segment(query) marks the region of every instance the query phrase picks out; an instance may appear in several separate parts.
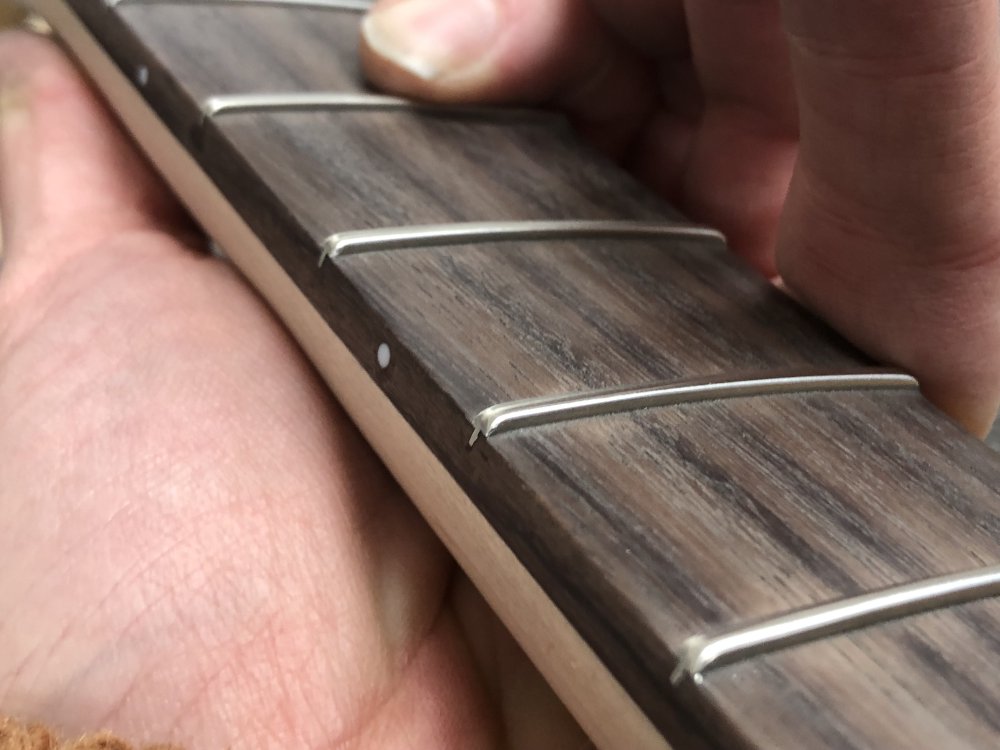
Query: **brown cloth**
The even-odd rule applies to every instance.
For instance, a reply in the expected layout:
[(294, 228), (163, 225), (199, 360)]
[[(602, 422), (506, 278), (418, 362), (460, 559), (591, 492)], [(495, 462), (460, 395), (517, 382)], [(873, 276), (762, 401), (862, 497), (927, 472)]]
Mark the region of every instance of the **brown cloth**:
[[(62, 741), (50, 729), (38, 724), (22, 724), (10, 718), (0, 718), (0, 750), (137, 750), (135, 746), (106, 732), (86, 735), (73, 740)], [(175, 746), (158, 744), (141, 746), (141, 750), (180, 750)]]

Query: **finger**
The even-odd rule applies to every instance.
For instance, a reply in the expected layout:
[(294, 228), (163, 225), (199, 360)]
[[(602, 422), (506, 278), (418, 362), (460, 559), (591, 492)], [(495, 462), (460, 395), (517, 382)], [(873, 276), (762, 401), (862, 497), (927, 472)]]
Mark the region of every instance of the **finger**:
[(904, 2), (857, 0), (783, 0), (784, 20), (789, 36), (800, 104), (801, 152), (782, 230), (779, 258), (784, 279), (797, 293), (863, 348), (918, 375), (925, 393), (976, 432), (985, 432), (1000, 401), (1000, 47), (996, 0), (911, 0)]
[(797, 112), (786, 43), (782, 34), (778, 0), (686, 0), (692, 59), (702, 90), (704, 109), (697, 134), (691, 146), (682, 186), (684, 209), (695, 218), (723, 229), (732, 247), (768, 275), (774, 275), (774, 247), (777, 225), (788, 188), (797, 149)]
[(171, 230), (186, 225), (181, 210), (52, 42), (24, 32), (0, 33), (0, 206), (2, 210), (5, 254), (5, 276), (16, 272), (34, 275), (56, 267), (117, 233), (138, 230)]
[(611, 151), (623, 153), (659, 100), (651, 67), (613, 33), (592, 10), (590, 4), (576, 0), (383, 0), (364, 21), (362, 57), (369, 78), (384, 88), (415, 97), (444, 102), (468, 101), (552, 103), (566, 110), (588, 132)]

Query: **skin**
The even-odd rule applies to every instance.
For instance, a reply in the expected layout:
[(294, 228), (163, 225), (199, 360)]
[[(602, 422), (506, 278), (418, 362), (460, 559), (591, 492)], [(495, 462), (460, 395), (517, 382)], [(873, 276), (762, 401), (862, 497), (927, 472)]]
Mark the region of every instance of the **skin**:
[[(371, 80), (384, 88), (430, 100), (548, 103), (567, 110), (582, 131), (693, 218), (725, 230), (732, 248), (769, 277), (779, 273), (790, 291), (873, 357), (916, 374), (929, 398), (975, 433), (986, 434), (1000, 403), (1000, 49), (1000, 22), (995, 0), (498, 0), (492, 22), (460, 23), (460, 17), (489, 0), (437, 0), (447, 12), (394, 13), (413, 0), (384, 0), (366, 26), (365, 64)], [(413, 58), (413, 39), (429, 39), (419, 67), (385, 54), (403, 49)]]
[[(577, 748), (587, 743), (394, 485), (268, 309), (225, 263), (204, 255), (198, 234), (53, 45), (36, 37), (0, 35), (0, 195), (4, 248), (0, 279), (0, 597), (0, 704), (7, 713), (53, 724), (70, 734), (107, 727), (137, 741), (170, 741), (194, 747)], [(433, 99), (544, 102), (567, 108), (585, 133), (698, 218), (724, 227), (738, 251), (767, 274), (779, 269), (792, 291), (870, 352), (921, 376), (927, 394), (972, 430), (985, 431), (1000, 400), (1000, 281), (998, 19), (994, 0), (811, 0), (671, 3), (664, 0), (502, 0), (495, 25), (466, 66), (421, 77), (365, 47), (368, 75), (387, 88)]]
[(3, 114), (0, 129), (0, 196), (3, 212), (4, 252), (0, 284), (0, 539), (0, 603), (0, 706), (7, 714), (51, 724), (69, 735), (106, 727), (136, 742), (172, 742), (192, 748), (581, 748), (586, 741), (398, 489), (267, 307), (227, 264), (206, 255), (186, 218), (52, 44), (23, 34), (0, 35)]

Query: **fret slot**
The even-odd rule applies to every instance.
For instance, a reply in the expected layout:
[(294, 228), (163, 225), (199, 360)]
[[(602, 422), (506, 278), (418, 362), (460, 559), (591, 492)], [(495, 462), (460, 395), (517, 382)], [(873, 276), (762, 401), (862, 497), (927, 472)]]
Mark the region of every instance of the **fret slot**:
[(105, 0), (106, 5), (113, 8), (129, 5), (173, 5), (216, 6), (220, 7), (231, 6), (269, 7), (320, 10), (343, 11), (357, 13), (367, 13), (373, 5), (369, 0)]
[(474, 430), (468, 445), (473, 446), (481, 434), (486, 437), (501, 433), (535, 426), (550, 425), (590, 417), (626, 413), (648, 408), (669, 406), (702, 401), (769, 395), (784, 395), (828, 391), (902, 389), (915, 389), (919, 385), (913, 377), (893, 370), (872, 368), (849, 372), (810, 372), (776, 373), (735, 377), (731, 374), (710, 378), (666, 382), (637, 387), (618, 387), (567, 395), (526, 399), (494, 405), (478, 413), (473, 420)]
[(203, 122), (223, 115), (266, 112), (338, 112), (361, 111), (401, 111), (458, 117), (493, 119), (560, 119), (560, 115), (546, 111), (509, 107), (472, 105), (444, 105), (421, 102), (389, 95), (346, 92), (280, 92), (221, 95), (208, 98), (202, 105)]
[(543, 240), (590, 239), (646, 240), (670, 238), (679, 239), (698, 239), (725, 242), (725, 237), (716, 230), (701, 226), (664, 222), (574, 220), (549, 220), (545, 221), (520, 221), (474, 222), (432, 225), (424, 225), (353, 231), (335, 234), (324, 241), (320, 264), (328, 257), (334, 258), (367, 252), (480, 243)]
[(938, 577), (807, 608), (713, 637), (693, 636), (682, 643), (680, 659), (671, 679), (674, 685), (690, 678), (695, 684), (701, 684), (707, 671), (834, 635), (841, 635), (864, 627), (1000, 595), (1000, 565), (972, 571)]

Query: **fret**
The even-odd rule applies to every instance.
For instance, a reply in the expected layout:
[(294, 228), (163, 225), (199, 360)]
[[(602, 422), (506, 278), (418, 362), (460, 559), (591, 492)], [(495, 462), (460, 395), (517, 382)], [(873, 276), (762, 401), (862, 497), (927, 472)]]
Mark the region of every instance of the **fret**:
[(842, 373), (799, 372), (795, 373), (770, 373), (738, 376), (731, 374), (676, 382), (665, 382), (637, 387), (617, 387), (576, 394), (527, 399), (494, 405), (478, 413), (473, 420), (474, 430), (468, 445), (473, 446), (481, 434), (485, 437), (533, 426), (549, 425), (589, 417), (617, 414), (644, 409), (712, 400), (829, 391), (853, 390), (914, 389), (919, 387), (915, 379), (903, 373), (880, 369), (869, 369)]
[(674, 239), (678, 238), (699, 239), (724, 243), (725, 239), (721, 232), (710, 228), (673, 222), (560, 220), (556, 221), (515, 221), (475, 222), (399, 227), (342, 232), (333, 235), (323, 242), (320, 264), (328, 257), (333, 258), (367, 252), (482, 243), (541, 240), (592, 239)]
[(367, 13), (373, 4), (368, 0), (103, 0), (110, 8), (117, 8), (123, 6), (146, 5), (209, 6), (228, 7), (226, 6), (269, 7), (316, 10), (344, 11), (355, 13)]
[(425, 103), (394, 96), (356, 92), (276, 92), (221, 95), (210, 97), (202, 105), (203, 120), (211, 120), (229, 114), (301, 112), (403, 111), (446, 116), (497, 119), (525, 119), (554, 118), (558, 115), (518, 108), (465, 105), (446, 105)]
[(413, 110), (414, 104), (410, 101), (399, 97), (384, 95), (360, 93), (326, 92), (285, 92), (281, 93), (238, 94), (214, 96), (204, 102), (201, 109), (203, 118), (207, 120), (228, 114), (242, 114), (259, 112), (332, 111), (385, 110)]
[(711, 637), (693, 636), (684, 641), (680, 649), (680, 658), (670, 680), (676, 684), (688, 679), (700, 685), (707, 671), (782, 649), (900, 618), (1000, 595), (1000, 565), (892, 587), (881, 591), (836, 601), (804, 609)]

